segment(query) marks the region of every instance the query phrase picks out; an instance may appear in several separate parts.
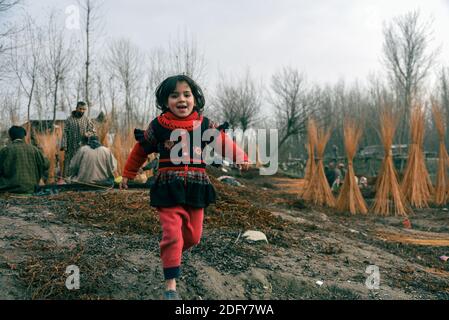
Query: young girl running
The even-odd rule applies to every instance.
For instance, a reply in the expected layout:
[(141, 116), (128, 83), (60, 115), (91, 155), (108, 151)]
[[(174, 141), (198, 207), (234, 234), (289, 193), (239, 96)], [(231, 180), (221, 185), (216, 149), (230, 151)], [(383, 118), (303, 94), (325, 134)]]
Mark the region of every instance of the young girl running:
[[(206, 165), (201, 156), (206, 143), (202, 141), (196, 146), (192, 142), (195, 135), (202, 137), (205, 130), (217, 128), (216, 124), (201, 114), (206, 103), (201, 88), (190, 78), (184, 75), (177, 75), (165, 79), (156, 90), (157, 106), (163, 113), (150, 123), (146, 131), (135, 129), (135, 135), (137, 142), (129, 156), (122, 177), (121, 188), (127, 189), (128, 179), (133, 179), (147, 158), (148, 154), (155, 152), (160, 153), (158, 173), (150, 192), (150, 204), (158, 210), (163, 233), (160, 245), (160, 250), (166, 287), (164, 294), (164, 299), (176, 300), (180, 298), (176, 290), (176, 279), (179, 278), (182, 252), (199, 243), (202, 233), (204, 210), (209, 204), (215, 202), (216, 194), (205, 169)], [(226, 150), (232, 150), (233, 161), (242, 160), (241, 167), (244, 171), (248, 169), (248, 156), (221, 130), (216, 137), (215, 148), (224, 155)], [(177, 129), (182, 129), (181, 138), (182, 150), (181, 154), (172, 152), (176, 157), (172, 159), (171, 154), (172, 148), (179, 142), (170, 140), (171, 132)]]

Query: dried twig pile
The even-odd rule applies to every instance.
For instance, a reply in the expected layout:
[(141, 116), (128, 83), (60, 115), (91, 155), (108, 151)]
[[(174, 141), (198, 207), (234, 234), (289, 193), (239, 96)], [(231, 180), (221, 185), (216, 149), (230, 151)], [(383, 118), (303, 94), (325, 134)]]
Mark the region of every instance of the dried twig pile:
[(446, 125), (444, 121), (445, 117), (443, 113), (442, 108), (434, 100), (432, 103), (432, 110), (434, 118), (436, 128), (438, 133), (439, 139), (439, 155), (438, 168), (436, 180), (435, 197), (435, 203), (438, 205), (443, 205), (447, 203), (449, 197), (448, 192), (449, 183), (448, 181), (447, 170), (449, 163), (449, 156), (446, 148), (444, 139), (446, 130)]
[(128, 156), (130, 153), (136, 142), (134, 135), (132, 131), (128, 132), (117, 132), (114, 137), (113, 144), (111, 147), (112, 152), (117, 161), (117, 175), (121, 175), (125, 166)]
[(215, 204), (208, 207), (205, 217), (205, 224), (209, 228), (213, 228), (222, 229), (227, 227), (238, 228), (244, 230), (254, 228), (263, 232), (271, 233), (273, 229), (282, 230), (288, 228), (288, 223), (278, 217), (276, 217), (268, 210), (255, 206), (252, 202), (250, 194), (247, 198), (242, 196), (242, 190), (240, 190), (222, 183), (212, 176), (209, 176), (219, 196), (218, 200)]
[(108, 134), (111, 127), (112, 120), (111, 119), (109, 115), (104, 121), (100, 123), (96, 123), (96, 129), (98, 138), (101, 144), (107, 147), (109, 147), (109, 145)]
[(394, 210), (395, 215), (407, 216), (407, 212), (405, 200), (399, 185), (396, 171), (394, 167), (392, 152), (391, 148), (396, 128), (396, 119), (390, 111), (384, 110), (381, 115), (381, 136), (384, 148), (384, 157), (376, 184), (376, 192), (375, 201), (372, 209), (374, 213), (387, 216)]
[(56, 133), (52, 133), (48, 131), (49, 132), (43, 133), (36, 133), (35, 136), (37, 143), (40, 147), (45, 155), (48, 159), (50, 163), (50, 167), (49, 167), (47, 183), (55, 183), (56, 156), (58, 152), (58, 137)]
[(352, 215), (358, 213), (366, 214), (368, 211), (367, 207), (356, 181), (353, 164), (353, 159), (357, 150), (357, 146), (362, 134), (361, 128), (356, 125), (355, 121), (351, 121), (347, 120), (344, 127), (344, 137), (345, 145), (348, 161), (348, 169), (344, 179), (344, 182), (336, 204), (337, 211), (342, 212), (350, 211)]
[(316, 148), (317, 150), (317, 163), (314, 170), (313, 174), (308, 184), (304, 193), (303, 192), (303, 197), (306, 201), (310, 201), (316, 205), (335, 207), (335, 199), (333, 195), (325, 175), (324, 169), (323, 158), (326, 145), (330, 137), (330, 130), (325, 130), (321, 128), (317, 130)]
[(307, 150), (308, 154), (308, 158), (305, 169), (305, 173), (304, 178), (306, 183), (304, 187), (300, 192), (300, 195), (303, 196), (311, 180), (316, 167), (315, 160), (315, 148), (317, 140), (317, 129), (315, 121), (311, 118), (308, 122), (308, 126), (307, 130), (308, 134), (308, 140), (305, 146)]
[(413, 206), (417, 208), (423, 208), (428, 207), (428, 203), (431, 199), (433, 188), (426, 166), (422, 147), (424, 138), (424, 131), (425, 120), (423, 111), (419, 106), (415, 106), (412, 111), (410, 120), (411, 132), (411, 138), (412, 142), (409, 149), (407, 164), (404, 175), (401, 187), (404, 195), (408, 202)]
[(159, 219), (156, 210), (149, 205), (148, 191), (134, 192), (124, 192), (110, 191), (105, 193), (91, 192), (86, 193), (74, 192), (65, 192), (51, 197), (52, 201), (64, 201), (65, 203), (62, 210), (66, 212), (66, 217), (85, 223), (89, 225), (127, 234), (133, 233), (156, 234), (160, 232)]
[(308, 123), (308, 130), (307, 128), (308, 136), (308, 141), (306, 145), (307, 147), (308, 155), (308, 159), (306, 165), (305, 172), (305, 176), (304, 178), (308, 181), (310, 181), (312, 177), (315, 170), (315, 152), (314, 152), (317, 141), (317, 129), (315, 121), (311, 118)]
[[(41, 300), (44, 299), (91, 299), (108, 298), (106, 292), (110, 291), (110, 281), (114, 269), (122, 263), (114, 250), (109, 248), (105, 249), (99, 248), (99, 244), (89, 240), (86, 245), (80, 244), (69, 248), (57, 246), (53, 244), (32, 241), (25, 249), (33, 253), (26, 261), (22, 262), (17, 266), (20, 279), (26, 284), (29, 298)], [(65, 273), (69, 265), (75, 265), (82, 270), (82, 281), (79, 290), (67, 290), (66, 284), (68, 275)]]

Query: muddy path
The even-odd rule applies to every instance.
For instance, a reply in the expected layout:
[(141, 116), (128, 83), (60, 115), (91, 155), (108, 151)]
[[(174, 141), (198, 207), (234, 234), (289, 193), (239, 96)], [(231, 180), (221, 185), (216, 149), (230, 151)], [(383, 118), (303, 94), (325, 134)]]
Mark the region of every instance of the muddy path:
[[(405, 229), (401, 218), (337, 214), (330, 209), (309, 207), (299, 199), (295, 190), (301, 186), (300, 181), (286, 177), (258, 177), (249, 175), (236, 178), (245, 186), (236, 188), (213, 180), (221, 200), (207, 209), (203, 237), (200, 244), (183, 255), (182, 276), (177, 283), (182, 299), (449, 299), (449, 262), (440, 261), (439, 256), (449, 255), (449, 214), (447, 208), (434, 208), (417, 211), (410, 218), (413, 229)], [(108, 190), (93, 192), (66, 192), (55, 195), (28, 197), (0, 195), (0, 299), (160, 299), (163, 291), (163, 281), (159, 255), (160, 229), (156, 212), (148, 204), (148, 192), (144, 190), (120, 191)], [(80, 289), (68, 290), (65, 285), (68, 275), (64, 272), (71, 264), (80, 268)], [(266, 233), (268, 242), (251, 243), (241, 236), (247, 230), (257, 230)], [(379, 289), (373, 289), (369, 271), (374, 265), (379, 271)], [(212, 172), (211, 176), (217, 176), (220, 172)]]

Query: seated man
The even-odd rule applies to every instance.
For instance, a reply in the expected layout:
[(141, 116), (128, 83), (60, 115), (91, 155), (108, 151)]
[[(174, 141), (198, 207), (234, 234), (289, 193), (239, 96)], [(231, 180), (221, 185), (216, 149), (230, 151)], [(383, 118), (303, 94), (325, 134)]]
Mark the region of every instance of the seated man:
[(116, 170), (117, 162), (109, 148), (102, 146), (97, 137), (95, 136), (85, 137), (86, 145), (82, 146), (77, 152), (70, 163), (70, 172), (72, 181), (86, 183), (98, 183), (102, 184), (105, 183), (109, 184), (114, 182), (114, 178), (113, 172)]
[(334, 170), (334, 176), (335, 178), (333, 183), (331, 187), (332, 191), (337, 192), (338, 192), (340, 188), (344, 181), (344, 174), (343, 172), (344, 166), (341, 162)]
[(23, 193), (33, 193), (40, 180), (49, 168), (49, 162), (39, 149), (24, 142), (24, 138), (26, 135), (26, 131), (23, 127), (13, 126), (8, 131), (10, 138), (12, 142), (4, 148), (0, 150), (0, 192)]

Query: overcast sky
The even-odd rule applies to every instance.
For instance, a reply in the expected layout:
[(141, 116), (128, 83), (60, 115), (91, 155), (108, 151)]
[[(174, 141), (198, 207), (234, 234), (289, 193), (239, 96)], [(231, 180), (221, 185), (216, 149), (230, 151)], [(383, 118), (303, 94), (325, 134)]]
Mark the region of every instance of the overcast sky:
[[(382, 24), (393, 17), (420, 8), (423, 18), (434, 18), (434, 45), (441, 45), (440, 63), (449, 66), (449, 0), (316, 0), (312, 1), (298, 0), (192, 0), (188, 1), (136, 0), (105, 0), (102, 8), (105, 36), (110, 38), (127, 37), (144, 50), (148, 51), (156, 47), (166, 47), (170, 39), (187, 30), (196, 38), (199, 47), (205, 55), (207, 66), (207, 81), (214, 82), (218, 70), (231, 74), (240, 74), (248, 67), (253, 74), (266, 80), (280, 67), (289, 65), (304, 71), (311, 82), (326, 83), (333, 83), (342, 78), (349, 82), (356, 79), (363, 80), (372, 72), (382, 72), (380, 61), (382, 46)], [(77, 4), (76, 0), (28, 0), (27, 9), (37, 16), (45, 12), (52, 6), (64, 10), (68, 5)]]

